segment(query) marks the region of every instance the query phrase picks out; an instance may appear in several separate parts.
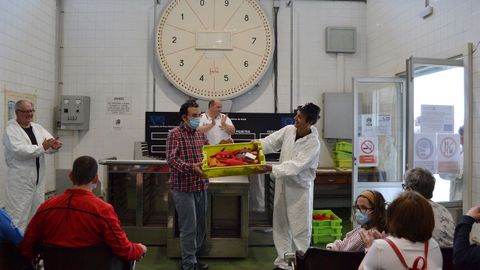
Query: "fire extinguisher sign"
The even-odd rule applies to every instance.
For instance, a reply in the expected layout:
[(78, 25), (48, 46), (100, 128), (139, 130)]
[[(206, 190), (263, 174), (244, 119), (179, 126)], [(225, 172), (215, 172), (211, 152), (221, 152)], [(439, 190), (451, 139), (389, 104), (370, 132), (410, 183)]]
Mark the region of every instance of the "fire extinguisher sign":
[(358, 167), (373, 167), (378, 166), (378, 137), (360, 137), (359, 140), (359, 146), (358, 144), (359, 150)]

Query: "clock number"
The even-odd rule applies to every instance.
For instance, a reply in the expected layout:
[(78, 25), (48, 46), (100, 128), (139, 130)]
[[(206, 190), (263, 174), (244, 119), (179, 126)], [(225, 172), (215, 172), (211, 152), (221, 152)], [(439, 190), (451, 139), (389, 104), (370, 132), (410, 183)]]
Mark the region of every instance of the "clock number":
[(184, 15), (185, 14), (181, 13), (181, 20), (184, 20)]
[(199, 79), (200, 81), (204, 81), (204, 75), (201, 75)]
[(200, 6), (204, 6), (205, 5), (205, 1), (204, 0), (200, 0)]
[(256, 37), (252, 37), (252, 44), (254, 44), (255, 43), (257, 38)]
[(172, 43), (176, 43), (177, 39), (176, 35), (175, 37), (174, 35), (172, 38)]
[(229, 81), (229, 78), (227, 74), (225, 75), (224, 76), (224, 81)]
[(229, 1), (227, 0), (225, 0), (224, 3), (224, 4), (227, 8), (229, 5)]
[(185, 60), (181, 59), (179, 65), (180, 66), (184, 66), (184, 61)]
[(245, 15), (244, 19), (245, 21), (249, 21), (249, 16), (247, 15), (249, 14)]
[(248, 67), (249, 65), (247, 60), (245, 60), (244, 63), (244, 67)]

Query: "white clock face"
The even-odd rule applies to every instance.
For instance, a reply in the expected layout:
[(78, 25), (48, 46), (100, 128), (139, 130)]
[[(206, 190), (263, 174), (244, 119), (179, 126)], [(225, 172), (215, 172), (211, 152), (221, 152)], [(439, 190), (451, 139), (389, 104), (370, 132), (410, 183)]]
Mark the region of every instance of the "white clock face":
[(267, 69), (272, 58), (274, 47), (273, 33), (267, 17), (256, 0), (173, 0), (164, 10), (157, 27), (157, 55), (159, 63), (166, 76), (175, 86), (189, 95), (197, 98), (206, 99), (216, 98), (227, 99), (235, 97), (247, 91), (257, 84)]

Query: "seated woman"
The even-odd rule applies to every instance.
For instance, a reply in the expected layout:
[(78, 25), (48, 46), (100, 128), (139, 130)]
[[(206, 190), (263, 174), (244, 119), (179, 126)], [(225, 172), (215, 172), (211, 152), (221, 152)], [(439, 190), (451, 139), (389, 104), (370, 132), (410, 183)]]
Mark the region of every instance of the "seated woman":
[(360, 231), (370, 230), (374, 229), (380, 232), (385, 231), (386, 224), (385, 221), (386, 215), (385, 204), (385, 200), (383, 196), (380, 192), (372, 190), (366, 190), (357, 196), (354, 208), (356, 221), (360, 226), (347, 233), (343, 240), (337, 240), (333, 243), (327, 244), (326, 248), (339, 251), (364, 251), (365, 245), (360, 235)]
[(417, 192), (427, 199), (430, 204), (431, 204), (434, 215), (435, 225), (432, 236), (441, 247), (449, 247), (453, 246), (453, 240), (455, 225), (453, 218), (449, 211), (443, 206), (431, 200), (435, 185), (435, 179), (431, 172), (422, 168), (414, 168), (407, 171), (404, 176), (405, 182), (404, 186), (405, 190), (412, 190)]
[(453, 254), (453, 258), (454, 266), (458, 269), (478, 269), (480, 265), (480, 246), (477, 244), (470, 244), (470, 232), (471, 234), (473, 224), (480, 221), (480, 205), (472, 208), (460, 219), (459, 223), (455, 229), (454, 245)]
[(432, 233), (435, 223), (432, 208), (430, 204), (423, 196), (416, 192), (412, 191), (405, 191), (390, 204), (387, 210), (387, 229), (390, 235), (383, 239), (373, 240), (372, 232), (362, 233), (362, 237), (367, 245), (365, 258), (358, 269), (387, 269), (391, 270), (420, 269), (442, 269), (442, 255), (438, 244), (432, 237)]

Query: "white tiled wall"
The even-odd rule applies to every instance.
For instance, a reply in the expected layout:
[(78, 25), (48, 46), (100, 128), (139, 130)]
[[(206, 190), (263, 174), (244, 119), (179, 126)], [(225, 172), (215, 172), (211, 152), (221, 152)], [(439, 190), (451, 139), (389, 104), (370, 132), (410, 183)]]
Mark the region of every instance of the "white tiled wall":
[[(36, 95), (37, 100), (36, 109), (36, 121), (52, 132), (53, 122), (53, 108), (56, 99), (55, 94), (55, 27), (56, 7), (55, 0), (1, 0), (0, 5), (0, 136), (5, 128), (5, 90)], [(0, 162), (0, 206), (4, 205), (3, 201), (6, 172), (6, 166), (3, 160), (3, 143), (0, 148), (2, 162)], [(54, 167), (54, 158), (48, 154), (47, 161), (47, 190), (53, 189)]]
[[(123, 0), (78, 0), (64, 2), (64, 43), (62, 67), (63, 75), (63, 94), (91, 95), (92, 101), (90, 130), (76, 135), (66, 132), (62, 136), (67, 142), (61, 154), (60, 168), (69, 168), (73, 158), (83, 154), (88, 154), (98, 158), (116, 156), (120, 159), (131, 159), (133, 155), (133, 141), (144, 141), (144, 111), (153, 110), (154, 82), (155, 78), (155, 111), (178, 111), (179, 107), (189, 97), (171, 86), (161, 73), (153, 53), (153, 42), (155, 23), (167, 1), (161, 1), (162, 5), (156, 7), (153, 0), (139, 0), (135, 1)], [(295, 73), (294, 98), (293, 107), (308, 101), (320, 103), (321, 93), (325, 91), (351, 91), (351, 75), (364, 74), (366, 69), (365, 22), (365, 3), (295, 1), (294, 12), (295, 32), (294, 49)], [(280, 56), (279, 66), (278, 112), (290, 112), (290, 8), (286, 8), (286, 1), (281, 1), (279, 16), (279, 33), (278, 52)], [(329, 25), (342, 26), (356, 26), (359, 32), (358, 53), (344, 56), (345, 71), (337, 75), (336, 68), (337, 60), (335, 55), (324, 53), (324, 28)], [(272, 69), (270, 68), (260, 85), (247, 93), (233, 100), (232, 111), (251, 112), (274, 112)], [(112, 130), (113, 122), (117, 117), (106, 114), (105, 104), (109, 96), (129, 96), (133, 97), (132, 114), (121, 116), (124, 125), (121, 132)], [(261, 3), (269, 17), (273, 14), (272, 1), (262, 0)], [(340, 90), (337, 84), (339, 80), (346, 83)], [(324, 161), (329, 162), (328, 152), (324, 152)]]
[[(63, 43), (61, 69), (62, 88), (59, 94), (89, 95), (92, 99), (90, 130), (79, 132), (64, 131), (59, 133), (66, 145), (58, 156), (57, 168), (69, 168), (74, 157), (85, 154), (100, 158), (115, 156), (122, 159), (133, 158), (133, 141), (144, 141), (144, 112), (154, 108), (158, 111), (177, 111), (187, 96), (174, 88), (161, 76), (153, 52), (153, 42), (155, 23), (163, 6), (157, 6), (153, 0), (76, 0), (63, 2)], [(328, 91), (351, 91), (351, 77), (367, 75), (376, 76), (390, 76), (404, 70), (406, 58), (412, 55), (424, 57), (448, 57), (462, 53), (467, 41), (478, 42), (480, 35), (480, 0), (435, 0), (430, 2), (434, 7), (434, 15), (426, 20), (419, 19), (417, 15), (424, 5), (424, 1), (369, 0), (367, 4), (341, 1), (297, 1), (293, 8), (294, 23), (293, 56), (293, 107), (309, 101), (320, 103), (322, 93)], [(0, 8), (0, 118), (4, 118), (4, 89), (38, 95), (38, 121), (52, 131), (53, 108), (56, 104), (55, 85), (55, 0), (1, 0)], [(279, 112), (290, 112), (290, 8), (286, 6), (287, 0), (281, 0), (278, 16), (278, 48), (279, 61), (278, 104)], [(273, 84), (270, 70), (257, 88), (233, 100), (232, 111), (251, 112), (273, 112)], [(357, 53), (340, 55), (324, 53), (325, 26), (355, 26), (358, 34)], [(474, 91), (474, 190), (478, 190), (480, 179), (480, 129), (478, 124), (480, 116), (480, 66), (477, 52), (475, 56)], [(127, 115), (115, 116), (107, 114), (106, 103), (111, 96), (126, 96), (132, 98), (132, 113)], [(273, 14), (271, 0), (259, 0), (269, 15)], [(118, 118), (122, 120), (121, 130), (113, 130), (113, 122)], [(5, 176), (5, 164), (0, 162), (0, 177)], [(48, 173), (53, 180), (53, 166)], [(0, 131), (5, 128), (1, 120)], [(51, 158), (47, 164), (54, 166)], [(329, 160), (325, 155), (322, 160)], [(164, 5), (167, 1), (159, 1)]]
[[(434, 7), (433, 15), (425, 19), (421, 19), (418, 14), (424, 7), (424, 1), (371, 0), (370, 0), (367, 5), (367, 39), (368, 71), (370, 75), (378, 76), (382, 75), (389, 76), (405, 70), (405, 59), (411, 56), (420, 57), (447, 58), (464, 53), (468, 41), (477, 44), (480, 40), (480, 0), (466, 0), (462, 1), (450, 0), (438, 0), (430, 1), (430, 5)], [(474, 53), (473, 84), (473, 150), (473, 180), (472, 196), (474, 204), (480, 204), (480, 110), (480, 65), (479, 52)]]

